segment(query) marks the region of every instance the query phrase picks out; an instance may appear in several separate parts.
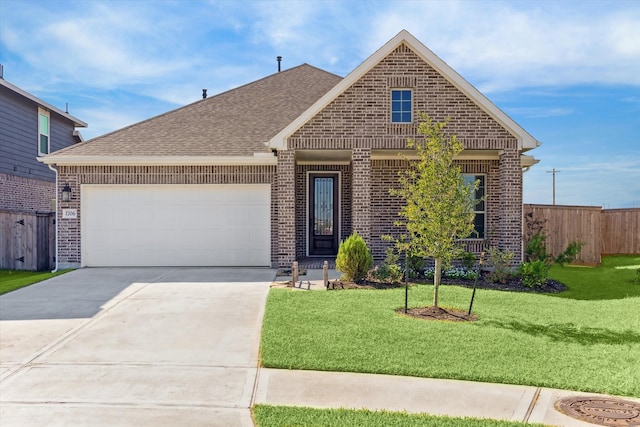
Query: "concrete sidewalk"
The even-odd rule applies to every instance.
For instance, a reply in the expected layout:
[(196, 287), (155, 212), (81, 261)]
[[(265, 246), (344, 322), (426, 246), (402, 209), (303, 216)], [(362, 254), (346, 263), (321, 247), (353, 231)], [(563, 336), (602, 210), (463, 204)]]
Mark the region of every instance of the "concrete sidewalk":
[[(602, 395), (517, 385), (493, 384), (476, 382), (368, 374), (268, 369), (260, 368), (253, 403), (290, 406), (302, 406), (322, 408), (341, 408), (398, 411), (460, 417), (489, 418), (568, 427), (591, 426), (595, 425), (565, 415), (554, 408), (556, 400), (571, 396), (582, 396), (603, 397)], [(624, 398), (629, 401), (640, 403), (640, 399)]]

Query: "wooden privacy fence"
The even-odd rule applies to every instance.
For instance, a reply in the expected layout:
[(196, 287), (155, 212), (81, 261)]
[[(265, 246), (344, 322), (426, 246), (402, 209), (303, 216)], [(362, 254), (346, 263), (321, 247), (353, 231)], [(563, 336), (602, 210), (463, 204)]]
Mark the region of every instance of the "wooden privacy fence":
[(0, 211), (0, 269), (43, 271), (55, 268), (55, 214), (34, 212), (29, 213), (5, 211)]
[(571, 241), (579, 240), (584, 244), (576, 262), (587, 264), (600, 264), (602, 254), (608, 255), (621, 254), (640, 254), (640, 208), (603, 210), (601, 207), (523, 204), (525, 235), (525, 241), (527, 237), (526, 225), (528, 221), (544, 221), (543, 227), (547, 234), (546, 246), (549, 254), (555, 257), (564, 251)]
[(602, 211), (602, 227), (601, 225), (602, 254), (640, 254), (640, 208), (631, 208), (627, 209), (608, 209)]

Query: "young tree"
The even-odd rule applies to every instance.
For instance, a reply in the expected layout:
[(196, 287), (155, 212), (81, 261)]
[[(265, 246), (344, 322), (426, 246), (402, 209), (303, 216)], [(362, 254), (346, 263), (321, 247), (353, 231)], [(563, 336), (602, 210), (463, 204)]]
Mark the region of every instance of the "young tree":
[(419, 159), (409, 161), (409, 168), (400, 172), (399, 188), (390, 190), (392, 194), (402, 197), (406, 203), (397, 214), (404, 219), (395, 222), (395, 225), (405, 227), (409, 254), (424, 258), (431, 257), (435, 259), (434, 285), (434, 306), (438, 308), (438, 293), (443, 265), (449, 262), (458, 255), (461, 250), (457, 240), (471, 235), (474, 231), (474, 193), (479, 183), (465, 185), (459, 166), (453, 164), (454, 157), (463, 150), (463, 146), (454, 135), (448, 137), (442, 132), (447, 123), (433, 122), (431, 118), (425, 114), (421, 114), (421, 121), (417, 131), (424, 138), (409, 139), (407, 143), (408, 148), (415, 149)]

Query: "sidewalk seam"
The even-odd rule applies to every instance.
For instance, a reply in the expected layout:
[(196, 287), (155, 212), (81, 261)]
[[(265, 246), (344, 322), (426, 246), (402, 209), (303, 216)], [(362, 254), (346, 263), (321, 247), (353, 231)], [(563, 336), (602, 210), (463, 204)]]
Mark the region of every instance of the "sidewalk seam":
[(528, 423), (530, 417), (538, 401), (540, 395), (541, 389), (540, 387), (537, 387), (534, 393), (534, 395), (527, 411), (523, 420), (524, 423)]

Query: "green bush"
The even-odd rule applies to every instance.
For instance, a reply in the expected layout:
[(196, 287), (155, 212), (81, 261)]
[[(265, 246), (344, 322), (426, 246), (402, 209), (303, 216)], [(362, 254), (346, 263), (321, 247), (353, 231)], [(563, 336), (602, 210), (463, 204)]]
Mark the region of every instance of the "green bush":
[(505, 283), (512, 275), (511, 262), (516, 254), (508, 250), (501, 250), (495, 247), (492, 247), (487, 250), (488, 258), (488, 263), (492, 266), (492, 270), (489, 275), (489, 281), (500, 283)]
[(527, 242), (525, 249), (525, 257), (526, 261), (547, 261), (548, 257), (549, 257), (546, 250), (546, 240), (547, 236), (544, 230), (539, 230), (532, 235)]
[(567, 247), (564, 252), (556, 257), (555, 262), (561, 265), (575, 261), (583, 246), (583, 242), (577, 241), (571, 241)]
[(474, 268), (476, 260), (476, 255), (473, 253), (468, 251), (464, 251), (461, 256), (460, 259), (461, 263), (465, 270), (471, 270)]
[(417, 256), (409, 256), (406, 261), (407, 265), (407, 272), (408, 276), (414, 278), (423, 277), (425, 272), (426, 267), (426, 263), (425, 259)]
[(348, 238), (340, 243), (338, 254), (336, 260), (336, 269), (343, 273), (344, 280), (358, 282), (365, 278), (368, 272), (373, 267), (373, 257), (363, 238), (354, 231)]
[(399, 257), (391, 246), (385, 251), (385, 261), (371, 272), (372, 277), (382, 282), (389, 283), (396, 283), (401, 281), (402, 277), (402, 269), (398, 263)]
[(545, 284), (547, 280), (550, 267), (545, 261), (538, 260), (526, 262), (520, 265), (518, 271), (523, 284), (528, 287), (532, 288), (541, 286)]

